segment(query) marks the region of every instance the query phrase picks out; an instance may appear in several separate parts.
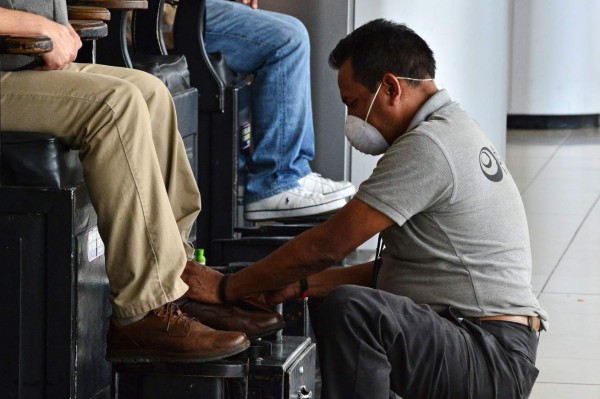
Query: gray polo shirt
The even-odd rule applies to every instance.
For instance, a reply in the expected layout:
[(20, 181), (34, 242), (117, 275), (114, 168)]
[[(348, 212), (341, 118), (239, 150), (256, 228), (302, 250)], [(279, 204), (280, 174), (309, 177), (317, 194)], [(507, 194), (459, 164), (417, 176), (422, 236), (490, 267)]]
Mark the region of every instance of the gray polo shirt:
[[(40, 15), (59, 23), (65, 24), (68, 20), (67, 13), (66, 0), (0, 0), (0, 7), (3, 8), (29, 12)], [(33, 56), (11, 55), (0, 55), (0, 70), (5, 71), (38, 66), (42, 64), (39, 57)]]
[(396, 223), (381, 234), (386, 248), (382, 255), (382, 264), (377, 283), (377, 288), (411, 298), (415, 303), (428, 304), (438, 313), (451, 305), (459, 309), (467, 316), (476, 317), (504, 314), (540, 316), (547, 323), (547, 313), (540, 307), (530, 284), (532, 270), (528, 226), (520, 194), (511, 176), (494, 147), (478, 125), (449, 96), (445, 90), (440, 90), (423, 105), (411, 122), (407, 132), (396, 140), (379, 161), (371, 176), (360, 187), (355, 197), (391, 218)]

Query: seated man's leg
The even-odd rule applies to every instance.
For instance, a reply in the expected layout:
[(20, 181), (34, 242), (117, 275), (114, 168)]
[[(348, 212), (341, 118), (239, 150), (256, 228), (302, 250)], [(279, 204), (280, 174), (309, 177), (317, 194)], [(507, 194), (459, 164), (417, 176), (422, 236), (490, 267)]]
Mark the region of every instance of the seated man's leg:
[[(193, 249), (187, 241), (191, 227), (200, 209), (200, 195), (180, 135), (177, 131), (177, 120), (171, 95), (162, 82), (150, 74), (128, 69), (108, 67), (101, 65), (79, 65), (80, 70), (88, 73), (103, 74), (121, 78), (135, 85), (143, 96), (150, 114), (153, 142), (172, 211), (174, 216), (188, 256), (192, 256)], [(205, 303), (211, 301), (211, 292), (205, 288), (211, 270), (189, 261), (180, 277), (190, 286), (184, 297), (192, 300), (182, 302), (181, 309), (203, 323), (220, 330), (245, 332), (248, 337), (266, 334), (280, 327), (282, 323), (277, 312), (245, 312), (240, 309), (235, 310), (235, 316), (225, 319), (222, 314), (216, 318), (212, 316), (221, 308)]]
[[(470, 354), (465, 337), (457, 326), (433, 312), (429, 307), (416, 305), (407, 298), (368, 288), (353, 286), (344, 286), (332, 291), (319, 308), (317, 338), (323, 380), (322, 399), (345, 398), (389, 399), (391, 390), (405, 399), (416, 398), (488, 398), (485, 389), (491, 388), (486, 368), (478, 368), (482, 359), (474, 359)], [(469, 396), (470, 385), (477, 385), (470, 381), (470, 372), (479, 369), (478, 384), (483, 383), (484, 391), (477, 391), (475, 396)]]
[[(344, 198), (355, 193), (351, 183), (338, 183), (312, 175), (309, 163), (314, 157), (314, 137), (310, 85), (310, 47), (308, 34), (302, 23), (293, 17), (261, 10), (254, 10), (242, 4), (219, 0), (207, 0), (207, 13), (206, 46), (209, 52), (221, 51), (232, 69), (237, 72), (255, 74), (252, 87), (253, 105), (253, 128), (255, 151), (249, 164), (245, 196), (247, 218), (252, 219), (268, 218), (268, 209), (273, 207), (273, 217), (286, 216), (287, 211), (293, 216), (293, 206), (303, 207), (308, 214), (319, 214), (319, 209), (328, 210), (337, 209), (345, 203)], [(317, 192), (318, 196), (311, 196), (308, 191)], [(288, 190), (290, 195), (280, 195)], [(280, 214), (276, 212), (280, 205)]]
[[(170, 334), (161, 334), (154, 342), (151, 334), (147, 334), (148, 341), (162, 346), (148, 349), (161, 350), (191, 358), (209, 358), (239, 351), (248, 345), (244, 334), (217, 332), (185, 317), (164, 305), (182, 296), (188, 288), (180, 277), (187, 260), (179, 229), (172, 210), (153, 142), (151, 118), (145, 98), (136, 86), (118, 77), (82, 72), (82, 65), (71, 65), (68, 70), (47, 72), (37, 71), (8, 72), (2, 76), (2, 130), (34, 131), (56, 135), (72, 148), (79, 150), (90, 197), (98, 215), (98, 227), (106, 246), (106, 264), (111, 287), (110, 295), (116, 318), (129, 318), (155, 311), (132, 327), (112, 322), (111, 329), (121, 334), (122, 342), (129, 341), (136, 327), (154, 323), (178, 326), (186, 331), (176, 343)], [(127, 71), (132, 74), (142, 74), (137, 71)], [(155, 95), (165, 95), (162, 90)], [(124, 73), (115, 68), (115, 73)], [(192, 207), (197, 207), (197, 200)]]
[(177, 119), (174, 104), (170, 93), (164, 84), (158, 79), (152, 75), (123, 68), (117, 68), (96, 64), (78, 65), (82, 72), (114, 76), (134, 84), (140, 91), (148, 107), (153, 143), (169, 202), (185, 247), (188, 258), (193, 256), (193, 249), (188, 242), (190, 231), (200, 211), (200, 194), (186, 153), (184, 144), (177, 130)]

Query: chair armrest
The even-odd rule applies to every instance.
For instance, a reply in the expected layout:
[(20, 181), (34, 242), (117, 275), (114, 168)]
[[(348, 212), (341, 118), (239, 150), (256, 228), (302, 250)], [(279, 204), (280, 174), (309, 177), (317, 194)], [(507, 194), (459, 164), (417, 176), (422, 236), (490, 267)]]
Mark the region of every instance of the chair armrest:
[(29, 37), (15, 36), (4, 36), (0, 36), (0, 54), (9, 54), (32, 55), (46, 53), (52, 51), (53, 47), (53, 42), (49, 37), (43, 36), (33, 36)]

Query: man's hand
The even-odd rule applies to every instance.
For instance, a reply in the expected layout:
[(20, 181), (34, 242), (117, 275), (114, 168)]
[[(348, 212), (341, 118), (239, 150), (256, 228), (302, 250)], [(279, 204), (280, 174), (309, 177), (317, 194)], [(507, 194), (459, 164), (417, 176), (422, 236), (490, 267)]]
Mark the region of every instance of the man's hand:
[(242, 3), (246, 5), (249, 5), (251, 8), (256, 9), (258, 8), (258, 0), (242, 0)]
[(47, 36), (53, 41), (53, 49), (51, 52), (42, 54), (41, 57), (45, 64), (41, 69), (48, 70), (59, 70), (63, 69), (76, 58), (78, 50), (82, 46), (80, 38), (74, 31), (72, 27), (59, 24), (42, 16), (33, 13), (9, 9), (0, 7), (0, 34), (6, 35), (23, 36)]
[(266, 300), (267, 304), (273, 306), (284, 302), (288, 300), (300, 298), (301, 291), (300, 282), (296, 282), (278, 290), (272, 291), (266, 293)]
[(70, 24), (67, 24), (67, 26), (71, 35), (75, 42), (75, 50), (74, 55), (71, 61), (75, 61), (78, 51), (82, 46), (82, 42), (80, 37), (74, 29)]
[(190, 287), (183, 297), (196, 301), (209, 304), (220, 304), (221, 302), (219, 296), (219, 284), (223, 276), (223, 274), (213, 269), (198, 263), (189, 259), (181, 276), (182, 280)]
[(46, 64), (40, 69), (47, 70), (61, 70), (65, 68), (76, 59), (77, 53), (82, 45), (81, 40), (70, 25), (66, 26), (47, 20), (44, 27), (44, 34), (52, 39), (53, 43), (53, 51), (40, 55)]

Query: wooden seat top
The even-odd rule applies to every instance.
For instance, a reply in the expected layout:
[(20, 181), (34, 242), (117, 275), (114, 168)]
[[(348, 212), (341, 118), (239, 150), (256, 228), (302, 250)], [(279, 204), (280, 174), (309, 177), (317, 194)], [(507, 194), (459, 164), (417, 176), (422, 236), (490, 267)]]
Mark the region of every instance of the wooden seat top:
[(110, 11), (103, 7), (70, 5), (67, 7), (68, 11), (69, 19), (76, 20), (93, 20), (110, 21)]
[(69, 22), (73, 28), (82, 40), (93, 40), (105, 37), (108, 35), (108, 26), (103, 21), (93, 20), (69, 20)]
[(124, 10), (147, 9), (148, 7), (148, 1), (144, 0), (125, 0), (121, 1), (117, 0), (69, 0), (68, 5), (88, 6), (92, 6), (99, 7), (116, 10)]

